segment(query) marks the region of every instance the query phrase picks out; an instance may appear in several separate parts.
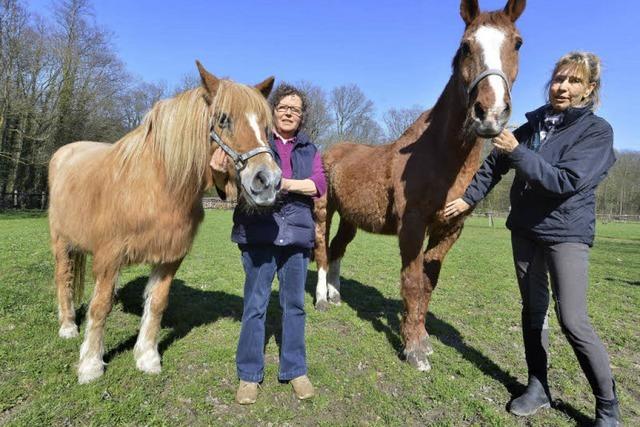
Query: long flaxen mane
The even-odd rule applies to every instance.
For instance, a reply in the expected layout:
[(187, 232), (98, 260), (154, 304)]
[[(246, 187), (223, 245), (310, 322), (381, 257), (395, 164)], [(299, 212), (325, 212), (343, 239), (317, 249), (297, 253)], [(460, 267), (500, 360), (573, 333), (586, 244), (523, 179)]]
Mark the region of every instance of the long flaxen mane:
[(157, 102), (147, 114), (140, 125), (117, 142), (117, 154), (122, 172), (134, 166), (149, 149), (154, 158), (164, 166), (167, 186), (171, 192), (197, 191), (201, 188), (210, 155), (210, 131), (216, 117), (223, 113), (233, 119), (249, 111), (255, 113), (259, 121), (271, 123), (271, 111), (263, 96), (254, 88), (226, 80), (220, 80), (216, 94), (209, 104), (207, 91), (201, 87), (185, 91), (172, 98)]

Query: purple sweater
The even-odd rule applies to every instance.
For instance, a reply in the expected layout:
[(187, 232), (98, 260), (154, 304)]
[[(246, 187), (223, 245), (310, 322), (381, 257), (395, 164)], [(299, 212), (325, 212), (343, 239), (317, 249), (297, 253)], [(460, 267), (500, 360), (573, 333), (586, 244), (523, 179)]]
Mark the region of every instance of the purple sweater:
[[(280, 139), (280, 137), (274, 134), (274, 142), (281, 159), (282, 178), (291, 179), (293, 174), (292, 172), (291, 155), (295, 142), (295, 138), (285, 143)], [(320, 153), (317, 152), (313, 160), (312, 171), (312, 175), (307, 179), (311, 179), (315, 184), (317, 191), (315, 197), (320, 197), (326, 193), (327, 188), (327, 184), (321, 157)]]

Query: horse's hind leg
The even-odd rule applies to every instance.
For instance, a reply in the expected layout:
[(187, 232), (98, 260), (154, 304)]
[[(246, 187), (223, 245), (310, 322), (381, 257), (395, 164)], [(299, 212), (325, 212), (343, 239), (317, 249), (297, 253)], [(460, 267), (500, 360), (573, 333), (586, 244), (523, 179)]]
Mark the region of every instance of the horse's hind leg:
[(112, 264), (113, 260), (108, 261), (96, 254), (94, 258), (94, 264), (93, 269), (96, 282), (93, 295), (88, 310), (85, 337), (80, 349), (80, 359), (78, 367), (78, 377), (80, 383), (87, 383), (101, 376), (104, 371), (103, 355), (104, 351), (104, 328), (107, 317), (112, 308), (114, 291), (119, 267)]
[(76, 255), (72, 253), (66, 241), (55, 235), (52, 240), (52, 248), (55, 259), (55, 280), (57, 292), (59, 319), (60, 325), (59, 336), (63, 338), (73, 338), (78, 336), (78, 328), (75, 322), (74, 291), (74, 275), (81, 275), (81, 281), (84, 276), (84, 263), (78, 260), (84, 260), (84, 255)]
[(327, 284), (328, 256), (328, 243), (330, 231), (331, 221), (334, 211), (327, 205), (327, 196), (316, 200), (314, 212), (316, 223), (316, 239), (314, 253), (314, 257), (318, 270), (316, 289), (316, 299), (315, 308), (321, 311), (327, 310), (329, 306), (327, 300)]
[(162, 316), (167, 306), (170, 286), (175, 273), (180, 266), (181, 260), (175, 262), (162, 264), (154, 267), (149, 278), (144, 294), (145, 299), (143, 315), (137, 341), (134, 348), (134, 355), (136, 362), (136, 367), (140, 370), (147, 373), (160, 373), (161, 369), (160, 355), (158, 351), (158, 334), (161, 324)]
[(329, 257), (328, 255), (329, 267), (327, 276), (328, 294), (329, 302), (333, 304), (339, 305), (341, 301), (340, 292), (340, 266), (348, 245), (355, 237), (357, 230), (356, 225), (342, 218), (341, 218), (336, 235), (332, 240), (329, 249)]

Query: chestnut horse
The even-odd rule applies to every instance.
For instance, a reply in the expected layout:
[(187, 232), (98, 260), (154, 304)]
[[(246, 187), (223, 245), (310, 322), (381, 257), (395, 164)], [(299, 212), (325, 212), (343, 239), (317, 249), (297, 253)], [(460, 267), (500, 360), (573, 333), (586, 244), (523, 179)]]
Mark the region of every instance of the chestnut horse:
[(157, 347), (161, 318), (167, 304), (171, 281), (190, 247), (204, 214), (201, 199), (204, 191), (213, 184), (213, 175), (208, 164), (215, 149), (235, 150), (254, 156), (246, 160), (243, 169), (230, 171), (241, 195), (252, 205), (265, 206), (273, 204), (280, 184), (281, 171), (269, 153), (266, 133), (271, 123), (271, 112), (265, 98), (273, 86), (272, 76), (253, 88), (214, 77), (197, 62), (202, 82), (201, 86), (155, 104), (140, 126), (114, 144), (83, 141), (62, 146), (51, 158), (49, 171), (50, 201), (49, 218), (55, 269), (61, 338), (77, 337), (74, 304), (80, 301), (84, 280), (85, 254), (92, 253), (95, 288), (88, 310), (85, 337), (80, 349), (78, 377), (81, 384), (103, 375), (104, 329), (106, 318), (111, 309), (117, 277), (122, 265), (147, 263), (153, 266), (145, 292), (145, 300), (141, 326), (134, 351), (137, 369), (149, 373), (159, 373), (162, 367)]
[[(514, 24), (525, 8), (525, 0), (509, 0), (503, 10), (489, 13), (480, 13), (477, 0), (462, 0), (460, 11), (466, 26), (460, 45), (453, 60), (453, 74), (433, 109), (425, 112), (392, 144), (375, 146), (347, 143), (337, 144), (328, 149), (323, 158), (329, 183), (328, 195), (316, 202), (317, 233), (315, 257), (318, 267), (318, 281), (316, 291), (316, 309), (327, 310), (328, 302), (340, 303), (340, 263), (358, 228), (374, 233), (398, 235), (402, 263), (401, 274), (401, 293), (404, 304), (401, 332), (404, 343), (404, 355), (410, 365), (422, 371), (429, 371), (430, 365), (427, 357), (432, 351), (424, 324), (432, 292), (436, 286), (442, 263), (447, 253), (460, 234), (463, 226), (462, 218), (446, 219), (442, 213), (446, 202), (461, 197), (477, 169), (484, 141), (500, 133), (509, 119), (511, 108), (510, 88), (518, 72), (518, 51), (522, 40)], [(339, 228), (329, 247), (327, 246), (332, 216), (337, 210), (340, 216)], [(430, 238), (423, 254), (425, 234)]]

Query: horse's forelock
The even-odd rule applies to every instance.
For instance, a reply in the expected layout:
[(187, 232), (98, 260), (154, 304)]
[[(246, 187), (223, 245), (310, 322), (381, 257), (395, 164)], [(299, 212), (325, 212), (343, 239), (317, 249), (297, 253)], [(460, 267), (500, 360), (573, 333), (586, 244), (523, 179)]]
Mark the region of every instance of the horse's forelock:
[(232, 118), (238, 120), (245, 116), (246, 113), (254, 113), (259, 121), (269, 124), (271, 123), (271, 112), (268, 104), (263, 96), (256, 89), (227, 80), (222, 80), (218, 91), (212, 102), (212, 110), (215, 112), (223, 112)]

